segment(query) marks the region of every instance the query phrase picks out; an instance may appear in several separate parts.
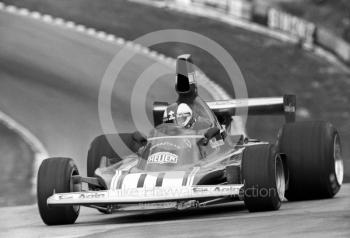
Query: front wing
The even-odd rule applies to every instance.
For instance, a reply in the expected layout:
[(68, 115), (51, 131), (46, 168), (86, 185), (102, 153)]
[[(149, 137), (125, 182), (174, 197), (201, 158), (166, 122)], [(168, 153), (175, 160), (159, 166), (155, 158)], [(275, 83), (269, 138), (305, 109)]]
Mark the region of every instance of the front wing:
[(47, 199), (47, 205), (88, 205), (92, 204), (96, 205), (101, 204), (123, 204), (155, 202), (177, 201), (194, 199), (198, 199), (231, 196), (239, 196), (240, 192), (243, 187), (243, 184), (237, 184), (233, 185), (202, 185), (162, 188), (164, 187), (146, 188), (124, 189), (93, 191), (65, 193), (58, 193), (54, 194)]

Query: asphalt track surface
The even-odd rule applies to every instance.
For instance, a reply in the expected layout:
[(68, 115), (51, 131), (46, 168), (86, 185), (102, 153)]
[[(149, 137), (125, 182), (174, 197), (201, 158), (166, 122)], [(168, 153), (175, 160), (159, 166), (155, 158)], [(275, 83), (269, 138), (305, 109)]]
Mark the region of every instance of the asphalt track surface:
[(296, 202), (285, 202), (279, 211), (272, 212), (250, 213), (246, 210), (242, 202), (232, 203), (228, 205), (204, 208), (196, 210), (190, 210), (178, 212), (170, 211), (159, 213), (116, 213), (109, 215), (102, 214), (95, 210), (83, 207), (76, 224), (72, 225), (49, 227), (43, 224), (37, 212), (36, 206), (0, 208), (0, 213), (2, 217), (0, 233), (0, 237), (78, 237), (82, 236), (101, 237), (238, 237), (285, 237), (289, 236), (296, 237), (350, 237), (350, 202), (349, 197), (350, 185), (343, 186), (339, 194), (332, 199)]
[[(120, 50), (116, 45), (109, 45), (100, 41), (83, 35), (5, 13), (0, 13), (0, 77), (1, 81), (0, 94), (0, 108), (29, 129), (42, 141), (52, 156), (67, 156), (75, 158), (81, 170), (85, 171), (85, 157), (89, 142), (97, 135), (101, 133), (97, 111), (97, 99), (99, 84), (104, 71), (114, 54)], [(289, 203), (284, 203), (281, 211), (251, 214), (246, 211), (242, 203), (193, 211), (140, 214), (124, 214), (103, 215), (84, 207), (76, 225), (48, 227), (41, 222), (36, 206), (12, 207), (0, 208), (0, 237), (77, 237), (81, 236), (126, 237), (181, 237), (274, 236), (283, 237), (287, 235), (301, 236), (308, 235), (316, 237), (350, 236), (350, 185), (345, 185), (335, 199)], [(122, 128), (128, 129), (128, 116), (117, 112), (123, 112), (133, 80), (153, 61), (146, 57), (141, 56), (134, 59), (120, 75), (125, 79), (120, 84), (125, 94), (115, 94), (118, 102), (112, 110), (117, 114)], [(173, 95), (169, 76), (159, 82), (151, 95), (163, 98)]]
[[(0, 109), (9, 115), (27, 128), (41, 140), (51, 156), (66, 156), (76, 159), (80, 171), (85, 171), (85, 159), (89, 144), (94, 137), (102, 133), (98, 116), (97, 98), (101, 81), (105, 70), (116, 53), (120, 50), (120, 46), (104, 42), (73, 31), (49, 25), (38, 21), (1, 12), (0, 17), (0, 76), (1, 80), (0, 95)], [(130, 61), (122, 71), (113, 91), (112, 112), (115, 117), (115, 123), (120, 132), (128, 132), (133, 131), (130, 115), (129, 104), (132, 88), (139, 75), (156, 61), (142, 55), (138, 55)], [(175, 99), (173, 75), (168, 75), (159, 79), (149, 93), (149, 98), (158, 100)], [(205, 98), (210, 99), (210, 95), (202, 89)]]

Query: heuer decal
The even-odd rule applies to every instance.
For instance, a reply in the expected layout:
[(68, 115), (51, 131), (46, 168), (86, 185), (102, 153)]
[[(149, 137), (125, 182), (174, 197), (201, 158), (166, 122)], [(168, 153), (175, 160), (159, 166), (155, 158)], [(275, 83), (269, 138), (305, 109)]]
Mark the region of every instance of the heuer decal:
[(155, 163), (160, 164), (169, 163), (176, 164), (178, 159), (178, 156), (169, 152), (158, 152), (153, 154), (148, 157), (147, 163)]
[(82, 193), (79, 197), (79, 199), (89, 199), (100, 198), (104, 198), (105, 196), (105, 194), (97, 193)]

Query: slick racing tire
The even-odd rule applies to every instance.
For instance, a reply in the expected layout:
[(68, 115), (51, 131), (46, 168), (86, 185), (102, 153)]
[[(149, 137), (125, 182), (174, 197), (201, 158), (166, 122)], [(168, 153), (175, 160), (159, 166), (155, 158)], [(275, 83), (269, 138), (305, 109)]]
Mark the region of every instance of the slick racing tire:
[(47, 205), (47, 198), (56, 193), (65, 193), (72, 192), (81, 191), (81, 184), (74, 184), (72, 178), (73, 175), (79, 175), (77, 167), (74, 163), (72, 159), (66, 158), (50, 158), (43, 161), (39, 168), (37, 186), (37, 201), (40, 215), (45, 224), (50, 225), (54, 225), (73, 224), (76, 220), (79, 214), (80, 206), (69, 206), (52, 207)]
[[(129, 154), (124, 154), (127, 152), (120, 151), (116, 152), (109, 142), (113, 143), (117, 146), (119, 136), (121, 139), (130, 150), (135, 153), (139, 150), (138, 149), (146, 143), (146, 138), (137, 132), (132, 133), (127, 133), (115, 134), (101, 135), (95, 138), (92, 142), (88, 151), (87, 160), (87, 177), (95, 177), (95, 171), (100, 165), (102, 157), (106, 157), (109, 161), (112, 164), (116, 163), (122, 160), (122, 157)], [(90, 186), (89, 187), (90, 189), (94, 189)]]
[(278, 210), (284, 197), (285, 189), (285, 168), (283, 160), (275, 147), (269, 144), (260, 144), (247, 147), (243, 153), (242, 164), (242, 176), (244, 183), (244, 203), (250, 212), (267, 211)]
[(329, 198), (333, 197), (339, 190), (341, 186), (343, 178), (343, 163), (341, 155), (341, 147), (339, 134), (333, 126), (329, 123), (321, 121), (310, 121), (304, 122), (289, 123), (285, 125), (280, 132), (278, 140), (280, 152), (286, 155), (287, 159), (287, 164), (289, 171), (289, 185), (286, 194), (286, 198), (291, 201), (298, 200)]

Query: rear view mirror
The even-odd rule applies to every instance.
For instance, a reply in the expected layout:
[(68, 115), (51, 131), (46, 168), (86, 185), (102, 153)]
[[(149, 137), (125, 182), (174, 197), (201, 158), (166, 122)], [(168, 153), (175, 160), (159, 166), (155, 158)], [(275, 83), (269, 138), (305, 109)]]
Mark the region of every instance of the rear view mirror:
[(220, 129), (216, 127), (212, 127), (211, 129), (210, 127), (204, 135), (204, 137), (201, 141), (201, 142), (203, 145), (207, 145), (209, 141), (210, 140), (215, 137), (220, 133)]
[(209, 128), (205, 134), (204, 136), (209, 140), (215, 137), (216, 136), (220, 133), (220, 129), (216, 127), (211, 127), (213, 128)]

